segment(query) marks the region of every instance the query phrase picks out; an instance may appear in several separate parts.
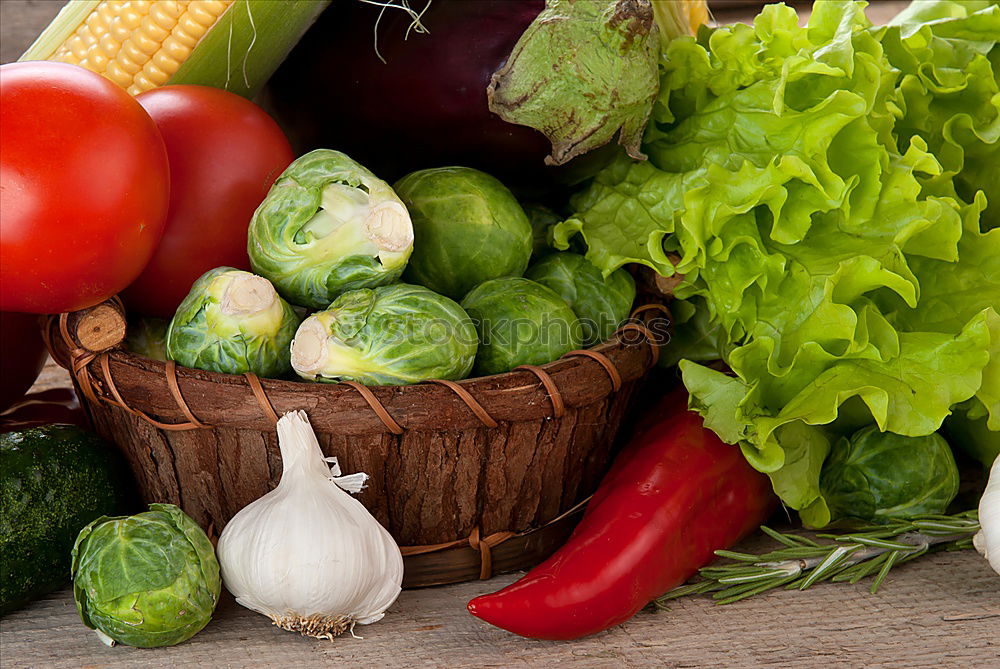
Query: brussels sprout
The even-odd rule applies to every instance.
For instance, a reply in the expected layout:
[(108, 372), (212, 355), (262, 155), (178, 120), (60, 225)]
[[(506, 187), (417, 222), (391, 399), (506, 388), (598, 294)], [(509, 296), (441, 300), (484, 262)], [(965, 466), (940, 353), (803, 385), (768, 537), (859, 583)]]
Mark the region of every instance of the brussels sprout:
[(841, 438), (833, 448), (821, 471), (820, 487), (833, 518), (856, 518), (876, 522), (896, 517), (943, 513), (958, 492), (959, 474), (951, 449), (945, 440), (938, 434), (916, 437), (908, 437), (878, 430), (873, 424), (856, 432), (850, 439)]
[(990, 430), (987, 424), (990, 412), (978, 397), (974, 397), (952, 408), (952, 413), (943, 423), (943, 430), (950, 443), (967, 455), (977, 460), (988, 470), (1000, 455), (1000, 432)]
[(125, 349), (131, 352), (154, 360), (167, 361), (166, 350), (166, 333), (169, 322), (165, 319), (155, 318), (138, 318), (128, 324), (128, 333), (124, 345)]
[(521, 276), (527, 267), (532, 249), (532, 228), (523, 210), (510, 191), (492, 176), (471, 168), (447, 167), (413, 172), (395, 184), (396, 190), (412, 214), (416, 238), (414, 251), (403, 280), (422, 285), (458, 301), (475, 286), (490, 279), (507, 276)]
[(291, 345), (291, 363), (296, 372), (305, 379), (332, 382), (348, 380), (370, 385), (404, 385), (431, 379), (457, 380), (467, 376), (474, 362), (478, 343), (475, 329), (467, 314), (452, 300), (421, 286), (397, 284), (373, 289), (361, 289), (343, 294), (327, 310), (313, 314), (301, 324)]
[(76, 606), (84, 625), (97, 630), (102, 639), (138, 647), (170, 646), (185, 641), (204, 628), (211, 618), (221, 591), (220, 567), (209, 539), (197, 524), (177, 507), (170, 504), (151, 504), (148, 511), (132, 516), (98, 518), (80, 532), (72, 552), (72, 573)]
[(390, 284), (400, 277), (413, 248), (413, 229), (408, 212), (392, 188), (365, 168), (340, 152), (322, 149), (310, 152), (294, 161), (277, 180), (251, 220), (248, 233), (248, 252), (253, 270), (273, 282), (278, 291), (293, 303), (314, 308), (325, 308), (340, 294), (349, 290)]
[(589, 347), (608, 339), (628, 316), (636, 294), (635, 282), (631, 275), (623, 269), (616, 270), (605, 279), (600, 270), (581, 255), (568, 252), (558, 252), (545, 257), (528, 269), (525, 277), (552, 289), (569, 305), (579, 320), (583, 344)]
[(532, 259), (538, 258), (552, 251), (548, 241), (548, 234), (551, 227), (563, 220), (555, 211), (541, 204), (527, 203), (522, 206), (533, 230), (533, 240)]
[(254, 373), (268, 378), (290, 373), (289, 346), (301, 318), (289, 304), (282, 299), (266, 279), (247, 272), (226, 267), (221, 267), (209, 271), (199, 278), (179, 307), (167, 330), (166, 345), (167, 357), (185, 366), (231, 374)]
[(475, 324), (481, 340), (473, 371), (478, 375), (488, 375), (506, 372), (520, 365), (548, 363), (581, 345), (580, 327), (577, 318), (563, 299), (549, 288), (528, 279), (508, 277), (487, 281), (469, 292), (462, 304)]

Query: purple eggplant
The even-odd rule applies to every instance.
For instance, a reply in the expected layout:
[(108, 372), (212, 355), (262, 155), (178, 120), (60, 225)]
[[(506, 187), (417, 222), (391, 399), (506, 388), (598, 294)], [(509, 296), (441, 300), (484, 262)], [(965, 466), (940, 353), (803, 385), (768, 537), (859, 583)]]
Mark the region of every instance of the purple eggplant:
[[(400, 10), (382, 8), (354, 0), (333, 3), (299, 43), (269, 84), (270, 105), (300, 152), (322, 147), (344, 151), (385, 179), (393, 180), (416, 169), (448, 165), (461, 165), (483, 169), (521, 191), (579, 179), (579, 175), (595, 171), (611, 157), (616, 147), (607, 146), (561, 168), (545, 167), (543, 160), (553, 148), (543, 135), (532, 128), (506, 123), (489, 110), (486, 91), (493, 73), (503, 66), (521, 35), (544, 8), (544, 0), (434, 0), (420, 19), (430, 34), (407, 33), (412, 18)], [(377, 28), (378, 55), (375, 47), (376, 21), (382, 12)]]

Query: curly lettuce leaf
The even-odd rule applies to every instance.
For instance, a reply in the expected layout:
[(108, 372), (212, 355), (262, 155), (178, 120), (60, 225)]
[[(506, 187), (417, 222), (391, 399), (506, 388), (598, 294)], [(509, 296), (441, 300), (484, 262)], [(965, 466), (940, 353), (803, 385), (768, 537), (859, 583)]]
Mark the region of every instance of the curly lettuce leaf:
[(669, 346), (661, 349), (659, 364), (667, 368), (676, 366), (681, 360), (689, 360), (699, 362), (705, 362), (723, 359), (729, 341), (719, 323), (711, 319), (702, 299), (696, 297), (689, 300), (673, 300), (670, 305), (670, 311), (673, 318), (674, 330), (669, 339)]
[(663, 242), (666, 235), (672, 231), (673, 203), (681, 198), (686, 187), (684, 179), (657, 169), (647, 162), (637, 162), (620, 157), (597, 175), (590, 187), (573, 198), (571, 204), (578, 215), (552, 227), (552, 245), (563, 251), (570, 248), (570, 238), (579, 233), (587, 245), (586, 258), (601, 269), (605, 277), (627, 263), (643, 264), (666, 276), (673, 274), (673, 265), (667, 257)]
[[(576, 233), (586, 242), (588, 259), (607, 273), (630, 261), (684, 277), (675, 295), (701, 309), (696, 330), (717, 336), (710, 342), (733, 371), (730, 376), (696, 363), (707, 360), (697, 345), (682, 342), (680, 368), (694, 408), (727, 443), (739, 444), (751, 465), (770, 475), (777, 494), (810, 525), (821, 526), (830, 519), (819, 488), (819, 474), (832, 442), (844, 432), (874, 422), (881, 429), (915, 437), (935, 432), (956, 405), (974, 400), (982, 405), (991, 430), (1000, 428), (1000, 231), (990, 229), (988, 205), (999, 159), (996, 154), (997, 7), (930, 3), (892, 27), (873, 28), (864, 16), (864, 4), (820, 0), (804, 28), (790, 7), (768, 5), (751, 25), (730, 26), (671, 41), (665, 52), (660, 96), (644, 139), (649, 163), (619, 159), (573, 200), (574, 217), (556, 226), (553, 238), (565, 246)], [(676, 267), (667, 260), (667, 251), (681, 257)]]
[(1000, 78), (996, 75), (1000, 61), (1000, 6), (994, 2), (915, 2), (883, 29), (880, 38), (889, 62), (901, 72), (895, 99), (897, 121), (895, 131), (903, 147), (915, 137), (921, 137), (943, 164), (945, 178), (953, 179), (955, 191), (966, 201), (971, 201), (977, 191), (982, 190), (990, 204), (981, 218), (985, 229), (1000, 227), (1000, 181), (995, 173), (1000, 161)]

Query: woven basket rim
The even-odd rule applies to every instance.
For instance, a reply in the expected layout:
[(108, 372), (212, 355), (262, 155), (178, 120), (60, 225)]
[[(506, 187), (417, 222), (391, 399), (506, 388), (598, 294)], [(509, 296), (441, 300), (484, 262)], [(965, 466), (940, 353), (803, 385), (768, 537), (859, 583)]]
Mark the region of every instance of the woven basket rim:
[[(280, 379), (260, 377), (260, 381), (268, 387), (292, 392), (307, 391), (331, 391), (343, 386), (342, 382), (309, 381), (304, 379)], [(221, 385), (247, 387), (244, 375), (224, 373), (177, 365), (177, 376), (190, 377)], [(468, 377), (454, 382), (464, 387), (484, 385), (485, 386), (506, 387), (506, 381), (515, 378), (528, 380), (528, 385), (537, 380), (530, 372), (513, 370), (507, 372), (485, 376)], [(123, 349), (117, 349), (108, 353), (113, 358), (131, 365), (158, 372), (162, 374), (167, 363), (157, 360)], [(645, 348), (645, 344), (631, 345), (622, 342), (609, 340), (588, 349), (605, 355), (624, 348)], [(565, 366), (579, 364), (582, 357), (559, 357), (556, 360), (537, 366), (548, 372), (560, 370)], [(372, 390), (389, 390), (406, 393), (427, 387), (426, 383), (391, 385), (365, 385)], [(594, 369), (599, 373), (601, 368), (595, 365)], [(645, 355), (650, 356), (647, 349)]]
[[(273, 429), (273, 416), (294, 409), (306, 409), (316, 429), (330, 429), (345, 433), (366, 434), (376, 431), (391, 431), (355, 387), (342, 383), (322, 383), (276, 379), (258, 379), (274, 413), (260, 403), (246, 377), (176, 366), (176, 389), (189, 412), (181, 410), (167, 384), (168, 364), (117, 348), (104, 353), (88, 366), (100, 400), (116, 404), (103, 370), (109, 371), (115, 390), (129, 407), (169, 424), (187, 423), (192, 412), (203, 426), (266, 430)], [(482, 420), (450, 388), (432, 383), (366, 387), (381, 405), (405, 429), (444, 430), (484, 427)], [(496, 375), (468, 378), (454, 383), (470, 393), (492, 417), (499, 421), (531, 420), (543, 417), (558, 417), (559, 409), (536, 372), (516, 370)], [(555, 383), (561, 402), (570, 409), (599, 401), (614, 391), (615, 384), (607, 370), (590, 358), (574, 354), (537, 367)], [(627, 383), (641, 377), (653, 363), (652, 345), (642, 338), (634, 343), (612, 339), (589, 349), (606, 357), (618, 371), (621, 381)], [(52, 337), (53, 357), (66, 368), (70, 351), (61, 337)]]

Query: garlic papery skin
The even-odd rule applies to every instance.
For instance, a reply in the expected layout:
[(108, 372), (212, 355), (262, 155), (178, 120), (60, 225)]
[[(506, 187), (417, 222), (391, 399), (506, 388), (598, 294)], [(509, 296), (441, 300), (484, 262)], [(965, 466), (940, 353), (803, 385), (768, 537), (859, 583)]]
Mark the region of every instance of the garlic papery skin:
[[(270, 617), (276, 626), (312, 637), (330, 639), (356, 625), (379, 621), (401, 591), (403, 564), (400, 550), (388, 532), (375, 520), (363, 505), (342, 489), (332, 477), (341, 474), (335, 462), (332, 473), (304, 411), (287, 412), (277, 423), (277, 432), (284, 469), (278, 487), (242, 509), (226, 526), (219, 539), (217, 549), (224, 584), (241, 605)], [(343, 478), (345, 487), (358, 488), (358, 475)]]
[(1000, 455), (993, 462), (988, 482), (980, 501), (979, 510), (979, 519), (981, 530), (975, 535), (973, 543), (976, 548), (987, 560), (994, 571), (1000, 574)]

